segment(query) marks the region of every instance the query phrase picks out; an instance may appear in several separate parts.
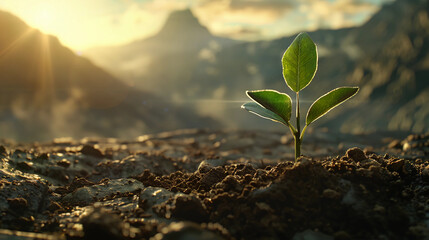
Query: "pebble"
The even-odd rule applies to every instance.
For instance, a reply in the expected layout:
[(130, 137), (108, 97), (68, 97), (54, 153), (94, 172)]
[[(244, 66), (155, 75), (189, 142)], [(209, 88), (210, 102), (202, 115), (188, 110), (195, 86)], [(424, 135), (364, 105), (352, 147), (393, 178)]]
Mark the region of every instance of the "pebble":
[(328, 235), (320, 232), (314, 231), (310, 229), (305, 230), (305, 231), (297, 233), (292, 237), (292, 240), (334, 240), (334, 237)]
[(71, 165), (70, 161), (66, 159), (63, 159), (57, 162), (57, 165), (62, 167), (67, 168)]
[(342, 195), (338, 192), (332, 189), (325, 189), (322, 194), (323, 196), (324, 197), (330, 199), (339, 199), (341, 196)]
[(16, 166), (19, 170), (28, 171), (32, 170), (33, 168), (33, 164), (32, 162), (22, 161), (23, 162), (18, 162), (16, 165)]
[(386, 211), (385, 207), (382, 206), (378, 204), (376, 204), (373, 209), (374, 212), (378, 212), (379, 213), (384, 214)]
[(28, 201), (24, 198), (21, 197), (17, 198), (7, 199), (9, 206), (14, 209), (19, 209), (26, 208), (28, 204)]
[(103, 158), (104, 156), (101, 151), (93, 146), (89, 145), (84, 145), (80, 151), (81, 153), (86, 155), (91, 156), (98, 158)]
[(6, 148), (4, 146), (0, 145), (0, 157), (7, 157), (8, 156), (8, 152)]
[(195, 223), (187, 222), (174, 222), (169, 225), (161, 229), (161, 233), (159, 233), (154, 236), (149, 240), (195, 240), (199, 239), (212, 240), (220, 240), (224, 239), (224, 238), (212, 232), (205, 229), (201, 228), (201, 226)]
[(397, 140), (393, 140), (393, 141), (389, 143), (388, 148), (402, 149), (400, 148), (402, 148), (401, 141)]
[(347, 157), (355, 161), (355, 162), (359, 162), (367, 159), (367, 158), (365, 154), (361, 149), (357, 148), (352, 148), (347, 150), (346, 155)]
[(386, 168), (387, 166), (387, 169), (393, 172), (402, 172), (402, 169), (404, 165), (405, 161), (404, 159), (398, 159), (400, 160), (395, 160), (388, 162)]

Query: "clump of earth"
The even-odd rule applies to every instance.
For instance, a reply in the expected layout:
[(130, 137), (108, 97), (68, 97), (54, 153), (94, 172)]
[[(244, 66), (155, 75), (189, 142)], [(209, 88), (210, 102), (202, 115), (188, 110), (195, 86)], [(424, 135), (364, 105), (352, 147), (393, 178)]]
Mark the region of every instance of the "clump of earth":
[(294, 162), (293, 139), (284, 133), (259, 131), (220, 131), (192, 129), (142, 136), (133, 140), (122, 140), (110, 138), (87, 138), (79, 140), (64, 138), (45, 143), (19, 143), (3, 140), (0, 147), (0, 239), (258, 239), (291, 239), (300, 240), (323, 239), (429, 239), (429, 134), (417, 134), (406, 136), (402, 133), (378, 133), (363, 135), (332, 134), (322, 131), (309, 133), (303, 144), (303, 157)]

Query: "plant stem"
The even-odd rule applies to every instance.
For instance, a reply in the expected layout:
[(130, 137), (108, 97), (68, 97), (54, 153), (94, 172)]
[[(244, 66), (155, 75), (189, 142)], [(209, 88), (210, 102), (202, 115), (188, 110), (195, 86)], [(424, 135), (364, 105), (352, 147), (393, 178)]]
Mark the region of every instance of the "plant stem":
[(295, 137), (294, 135), (295, 141), (295, 162), (300, 157), (301, 153), (300, 154), (301, 141), (300, 130), (301, 132), (300, 123), (300, 116), (299, 97), (299, 92), (297, 92), (296, 95), (296, 123), (297, 129)]
[(295, 163), (300, 156), (300, 152), (301, 138), (300, 140), (299, 136), (295, 136)]

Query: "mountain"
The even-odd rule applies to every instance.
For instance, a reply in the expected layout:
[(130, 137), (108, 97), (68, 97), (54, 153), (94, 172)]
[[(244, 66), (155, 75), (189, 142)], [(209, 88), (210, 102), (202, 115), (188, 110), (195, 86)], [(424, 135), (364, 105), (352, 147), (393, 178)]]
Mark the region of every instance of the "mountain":
[(202, 86), (193, 84), (190, 80), (201, 59), (211, 59), (215, 53), (225, 47), (236, 45), (239, 41), (213, 36), (206, 27), (202, 26), (194, 15), (190, 9), (176, 11), (171, 13), (160, 31), (154, 36), (144, 39), (138, 40), (122, 46), (106, 47), (97, 48), (86, 51), (84, 55), (92, 59), (101, 66), (112, 71), (116, 75), (126, 80), (140, 88), (153, 91), (162, 94), (167, 92), (170, 99), (176, 101), (195, 96), (195, 92)]
[[(429, 131), (429, 42), (429, 2), (421, 0), (397, 0), (396, 2), (383, 8), (367, 23), (355, 32), (356, 42), (361, 43), (361, 50), (368, 49), (367, 53), (361, 60), (356, 63), (354, 71), (348, 75), (348, 82), (361, 85), (361, 92), (357, 99), (362, 102), (349, 111), (341, 120), (341, 128), (346, 129), (354, 128), (357, 130), (374, 129), (401, 130), (419, 132)], [(362, 129), (356, 129), (357, 125)]]
[[(319, 54), (319, 62), (318, 71), (314, 80), (300, 95), (305, 109), (318, 97), (332, 89), (343, 85), (360, 86), (361, 90), (351, 101), (332, 111), (314, 124), (345, 132), (355, 132), (397, 130), (419, 132), (429, 131), (429, 93), (428, 72), (429, 68), (428, 9), (428, 2), (419, 0), (399, 0), (384, 6), (366, 23), (358, 27), (335, 30), (319, 30), (308, 33), (318, 46)], [(270, 88), (285, 92), (294, 97), (294, 93), (288, 89), (283, 80), (280, 61), (283, 53), (293, 40), (295, 35), (274, 40), (248, 43), (224, 49), (215, 55), (217, 62), (201, 62), (192, 81), (197, 83), (201, 78), (208, 87), (202, 95), (215, 97), (217, 91), (209, 91), (213, 89), (223, 89), (223, 98), (240, 99), (245, 90)], [(222, 114), (234, 119), (241, 127), (251, 127), (256, 125), (263, 128), (271, 127), (259, 120), (249, 120), (250, 117), (226, 107)], [(212, 75), (204, 73), (209, 69), (217, 74)]]
[[(400, 130), (418, 132), (429, 131), (429, 109), (426, 105), (429, 100), (428, 61), (428, 2), (423, 0), (397, 0), (384, 6), (363, 25), (355, 27), (335, 30), (323, 29), (308, 33), (318, 46), (319, 54), (319, 65), (317, 74), (313, 81), (300, 95), (303, 108), (307, 109), (315, 99), (334, 88), (349, 85), (358, 85), (361, 89), (357, 96), (311, 125), (328, 127), (332, 130), (356, 133), (370, 131)], [(196, 110), (214, 117), (231, 127), (248, 128), (281, 128), (280, 126), (248, 114), (239, 109), (241, 102), (236, 100), (246, 101), (245, 90), (272, 88), (287, 93), (294, 97), (294, 93), (288, 89), (282, 78), (281, 57), (296, 35), (271, 40), (252, 42), (231, 42), (210, 45), (191, 51), (172, 40), (189, 23), (192, 29), (200, 29), (202, 38), (207, 37), (207, 33), (194, 17), (188, 17), (186, 21), (178, 21), (174, 27), (167, 28), (171, 21), (167, 20), (166, 24), (159, 34), (151, 38), (114, 48), (112, 59), (121, 59), (126, 66), (121, 66), (120, 61), (105, 67), (116, 73), (128, 72), (137, 85), (162, 92), (174, 99), (189, 99)], [(183, 34), (180, 38), (189, 37), (199, 42), (197, 34)], [(191, 15), (189, 10), (177, 14)], [(144, 45), (151, 46), (152, 51), (145, 50)], [(169, 31), (173, 32), (168, 39), (164, 37)], [(152, 59), (147, 63), (141, 59)], [(103, 48), (104, 52), (111, 51)], [(210, 39), (217, 38), (210, 35)]]
[(201, 117), (192, 111), (178, 107), (164, 98), (159, 97), (147, 91), (138, 90), (128, 85), (97, 66), (87, 59), (77, 55), (60, 43), (56, 37), (46, 35), (35, 29), (31, 28), (18, 18), (9, 13), (0, 11), (0, 82), (0, 136), (22, 140), (44, 140), (62, 136), (69, 136), (78, 138), (88, 136), (121, 137), (131, 138), (149, 132), (163, 131), (180, 128), (219, 126), (213, 119)]

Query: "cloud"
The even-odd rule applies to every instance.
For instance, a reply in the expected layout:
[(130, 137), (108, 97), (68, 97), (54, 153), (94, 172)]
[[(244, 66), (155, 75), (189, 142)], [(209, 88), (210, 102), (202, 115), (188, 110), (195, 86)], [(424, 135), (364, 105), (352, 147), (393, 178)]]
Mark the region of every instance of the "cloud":
[(379, 9), (379, 6), (370, 2), (359, 0), (338, 0), (334, 1), (308, 0), (298, 8), (302, 13), (307, 16), (308, 25), (310, 29), (329, 28), (338, 29), (338, 28), (354, 26), (359, 22), (365, 22), (373, 13)]
[(276, 37), (304, 30), (314, 30), (320, 28), (336, 28), (352, 26), (363, 22), (371, 16), (379, 7), (380, 3), (392, 1), (393, 0), (174, 0), (72, 0), (11, 0), (9, 1), (0, 1), (0, 8), (10, 11), (22, 18), (30, 25), (47, 33), (58, 36), (63, 43), (77, 50), (82, 50), (89, 47), (104, 45), (118, 45), (153, 35), (161, 28), (166, 18), (170, 12), (187, 8), (191, 8), (202, 24), (208, 27), (212, 33), (247, 40), (253, 40)]
[(173, 1), (169, 0), (151, 0), (153, 1), (149, 1), (141, 3), (140, 6), (141, 6), (147, 10), (153, 12), (158, 12), (164, 13), (193, 7), (192, 6), (195, 1), (189, 0), (177, 0)]
[(231, 22), (260, 25), (274, 22), (285, 13), (293, 9), (294, 2), (286, 0), (200, 0), (198, 4), (195, 7), (196, 11), (207, 21), (214, 21)]
[[(380, 0), (375, 3), (371, 0), (265, 0), (199, 0), (193, 7), (194, 11), (204, 25), (208, 26), (213, 33), (238, 39), (253, 40), (267, 38), (277, 37), (288, 34), (292, 34), (298, 31), (306, 31), (315, 30), (319, 28), (331, 28), (335, 29), (353, 26), (360, 24), (367, 20), (374, 12), (378, 10), (381, 3), (390, 1), (392, 0)], [(259, 31), (252, 34), (244, 30), (248, 30)]]
[(247, 40), (252, 40), (261, 38), (263, 34), (262, 30), (258, 28), (251, 27), (233, 26), (231, 27), (227, 27), (222, 31), (222, 35), (225, 36), (235, 38), (244, 38)]

